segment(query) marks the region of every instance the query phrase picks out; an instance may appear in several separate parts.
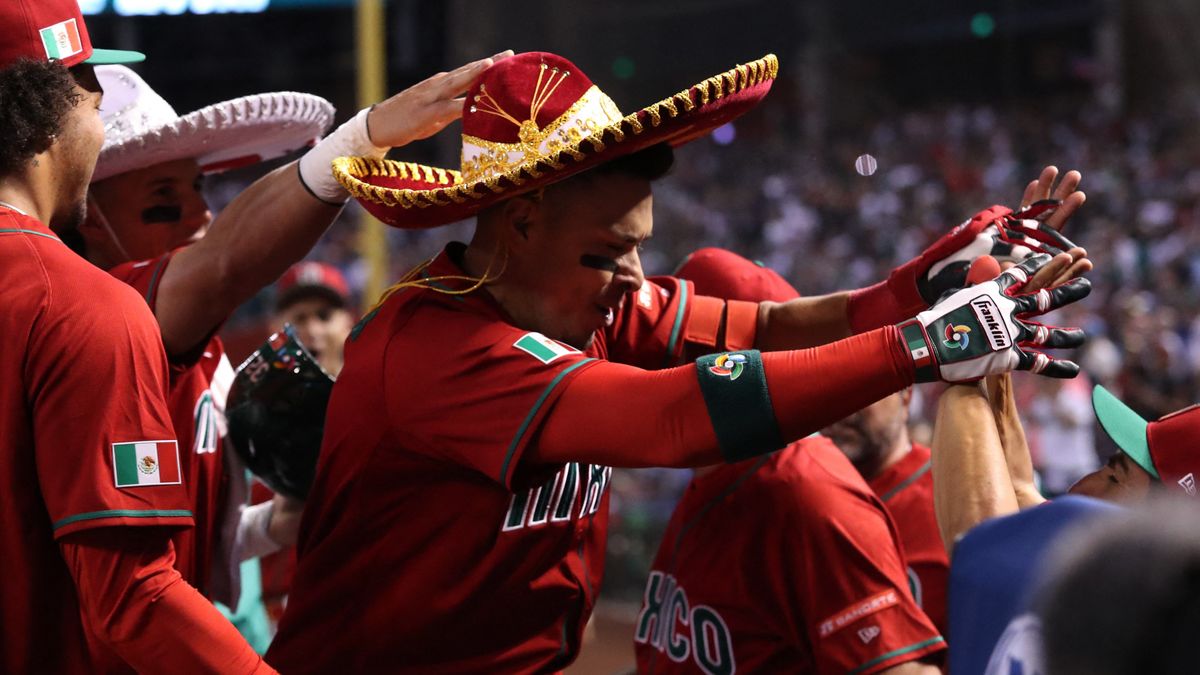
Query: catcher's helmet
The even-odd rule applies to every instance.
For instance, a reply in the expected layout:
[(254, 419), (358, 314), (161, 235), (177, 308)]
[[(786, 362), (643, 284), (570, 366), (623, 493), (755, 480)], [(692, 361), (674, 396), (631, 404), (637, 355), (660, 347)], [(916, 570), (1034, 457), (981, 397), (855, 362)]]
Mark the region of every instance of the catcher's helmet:
[(228, 439), (246, 466), (276, 492), (294, 498), (305, 499), (313, 482), (323, 431), (326, 409), (334, 381), (317, 363), (299, 341), (290, 325), (285, 325), (282, 332), (274, 334), (238, 368), (227, 402)]

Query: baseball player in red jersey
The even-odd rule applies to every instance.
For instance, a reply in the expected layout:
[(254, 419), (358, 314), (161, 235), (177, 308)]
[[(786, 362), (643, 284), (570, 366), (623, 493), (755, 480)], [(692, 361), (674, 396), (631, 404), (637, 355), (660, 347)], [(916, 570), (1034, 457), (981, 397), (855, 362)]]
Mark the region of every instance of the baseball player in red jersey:
[(911, 391), (905, 390), (884, 399), (823, 430), (848, 457), (892, 515), (900, 534), (913, 592), (919, 603), (943, 634), (946, 630), (946, 596), (949, 568), (949, 559), (939, 531), (934, 507), (931, 452), (928, 447), (912, 442), (908, 430), (908, 414)]
[(321, 98), (297, 93), (264, 94), (226, 101), (181, 117), (134, 72), (117, 65), (97, 72), (108, 93), (100, 113), (111, 132), (101, 153), (92, 185), (87, 219), (71, 235), (77, 251), (138, 291), (157, 317), (171, 367), (170, 404), (197, 528), (176, 534), (177, 566), (183, 576), (213, 599), (236, 607), (240, 561), (275, 551), (294, 542), (302, 504), (281, 496), (265, 504), (245, 508), (248, 490), (242, 470), (224, 457), (223, 409), (233, 370), (215, 333), (228, 314), (306, 254), (337, 214), (348, 194), (331, 180), (328, 154), (367, 150), (377, 153), (430, 134), (458, 115), (456, 97), (491, 60), (485, 59), (418, 85), (356, 116), (297, 161), (275, 170), (239, 195), (215, 220), (199, 190), (203, 174), (275, 156), (313, 141), (332, 120), (332, 107)]
[(73, 226), (83, 217), (86, 189), (104, 134), (97, 112), (102, 94), (91, 64), (141, 60), (138, 53), (93, 50), (78, 5), (72, 0), (11, 0), (0, 9), (0, 183), (0, 334), (6, 337), (0, 365), (0, 489), (7, 503), (0, 516), (0, 671), (8, 673), (104, 673), (123, 670), (227, 673), (272, 672), (227, 622), (171, 567), (175, 557), (170, 534), (191, 526), (193, 518), (165, 400), (167, 364), (153, 319), (138, 295), (72, 254), (51, 229)]
[[(649, 576), (634, 637), (639, 673), (797, 672), (810, 673), (939, 672), (926, 662), (939, 657), (945, 641), (910, 592), (898, 531), (883, 506), (843, 454), (826, 438), (814, 435), (773, 454), (735, 464), (697, 469), (667, 528)], [(722, 249), (703, 249), (689, 256), (675, 274), (694, 283), (698, 293), (740, 299), (785, 302), (800, 295), (775, 272)]]
[[(686, 280), (644, 278), (637, 253), (651, 233), (651, 183), (674, 161), (669, 142), (682, 143), (738, 116), (765, 95), (778, 67), (772, 56), (740, 66), (627, 116), (566, 58), (537, 52), (510, 57), (484, 72), (469, 91), (463, 121), (463, 172), (361, 158), (337, 160), (334, 171), (367, 208), (398, 227), (427, 227), (479, 215), (471, 244), (455, 243), (397, 283), (352, 331), (329, 406), (320, 461), (302, 524), (294, 589), (267, 661), (288, 672), (550, 672), (572, 663), (602, 580), (610, 466), (690, 466), (739, 461), (777, 449), (921, 378), (969, 378), (1031, 362), (1015, 346), (1027, 341), (1013, 315), (1029, 310), (1031, 300), (1006, 291), (1044, 262), (1042, 255), (986, 287), (951, 294), (903, 327), (888, 324), (842, 340), (869, 321), (857, 311), (871, 306), (875, 322), (898, 320), (934, 262), (958, 255), (989, 227), (1008, 229), (1007, 209), (970, 221), (890, 282), (852, 294), (759, 304), (700, 297)], [(924, 337), (947, 321), (965, 321), (1004, 344), (979, 341), (969, 363)], [(1082, 281), (1047, 299), (1047, 307), (1087, 293)], [(1047, 373), (1069, 375), (1071, 365), (1038, 361)], [(1054, 330), (1054, 344), (1076, 344), (1080, 336)], [(987, 307), (987, 319), (970, 318), (970, 300)]]

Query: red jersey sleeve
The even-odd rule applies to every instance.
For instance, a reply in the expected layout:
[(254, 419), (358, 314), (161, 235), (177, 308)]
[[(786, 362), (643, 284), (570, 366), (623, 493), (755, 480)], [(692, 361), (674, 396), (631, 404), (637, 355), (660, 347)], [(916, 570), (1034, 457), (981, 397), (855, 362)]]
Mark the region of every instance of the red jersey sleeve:
[(689, 361), (688, 345), (701, 348), (695, 353), (701, 354), (723, 349), (738, 350), (753, 348), (757, 324), (757, 304), (696, 295), (692, 282), (672, 277), (657, 277), (646, 280), (639, 290), (627, 296), (611, 327), (605, 331), (609, 360), (651, 370), (673, 366)]
[(114, 282), (86, 287), (53, 286), (34, 330), (24, 374), (32, 397), (31, 406), (39, 484), (57, 538), (77, 530), (114, 525), (192, 525), (188, 496), (181, 482), (177, 444), (165, 400), (167, 365), (157, 325), (144, 304), (131, 289)]
[[(546, 417), (573, 378), (597, 362), (583, 352), (535, 332), (529, 332), (473, 314), (429, 311), (423, 312), (392, 338), (383, 361), (385, 399), (393, 434), (404, 448), (435, 459), (471, 468), (511, 489), (514, 472)], [(413, 382), (421, 382), (421, 390), (414, 390)]]
[(802, 588), (789, 588), (779, 597), (789, 598), (793, 608), (781, 607), (780, 611), (797, 618), (789, 623), (804, 633), (799, 638), (811, 645), (817, 672), (874, 673), (945, 649), (943, 639), (911, 595), (896, 535), (880, 505), (865, 497), (830, 500), (786, 511), (794, 516), (787, 528), (794, 533), (788, 540), (791, 549), (786, 553), (790, 568), (804, 570), (802, 574), (788, 575), (788, 579), (822, 580)]

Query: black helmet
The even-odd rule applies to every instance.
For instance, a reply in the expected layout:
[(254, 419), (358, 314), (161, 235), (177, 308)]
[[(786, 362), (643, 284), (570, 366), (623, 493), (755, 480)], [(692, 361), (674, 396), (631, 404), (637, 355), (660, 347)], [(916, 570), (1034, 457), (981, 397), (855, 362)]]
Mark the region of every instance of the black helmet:
[(306, 498), (313, 482), (322, 439), (326, 409), (334, 381), (318, 364), (299, 341), (291, 325), (285, 325), (283, 331), (273, 335), (239, 367), (227, 400), (228, 439), (246, 466), (275, 492), (298, 499)]

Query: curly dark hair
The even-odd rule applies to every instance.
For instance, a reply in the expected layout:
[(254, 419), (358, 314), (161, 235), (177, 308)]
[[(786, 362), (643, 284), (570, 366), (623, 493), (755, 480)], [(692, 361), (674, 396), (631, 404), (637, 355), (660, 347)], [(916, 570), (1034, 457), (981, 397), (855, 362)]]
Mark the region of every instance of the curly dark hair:
[(21, 59), (0, 70), (0, 177), (19, 172), (33, 156), (49, 148), (55, 136), (62, 131), (62, 126), (68, 113), (82, 98), (74, 87), (74, 80), (68, 69), (58, 61), (37, 61), (29, 59)]

